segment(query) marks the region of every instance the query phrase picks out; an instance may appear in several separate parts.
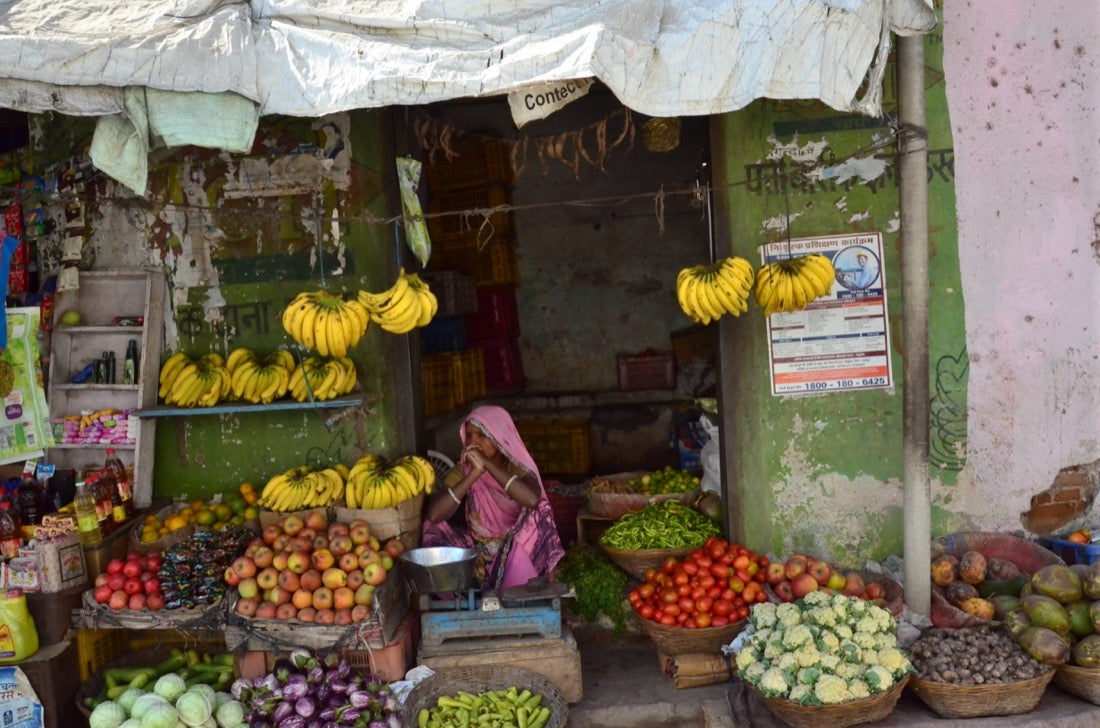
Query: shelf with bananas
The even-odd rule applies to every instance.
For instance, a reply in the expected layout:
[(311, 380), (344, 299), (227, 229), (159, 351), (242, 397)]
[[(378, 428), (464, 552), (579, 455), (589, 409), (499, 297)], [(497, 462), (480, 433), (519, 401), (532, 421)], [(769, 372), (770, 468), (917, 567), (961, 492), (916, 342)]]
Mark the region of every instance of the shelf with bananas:
[(406, 501), (431, 492), (435, 481), (435, 471), (426, 459), (417, 455), (404, 455), (390, 461), (378, 455), (368, 454), (358, 459), (350, 468), (341, 463), (325, 468), (315, 468), (305, 465), (293, 467), (270, 478), (263, 487), (256, 504), (266, 510), (281, 513), (343, 504), (350, 509), (372, 510), (395, 507)]
[(690, 266), (681, 270), (677, 277), (676, 288), (677, 299), (684, 313), (698, 323), (706, 325), (726, 314), (737, 316), (747, 311), (749, 296), (753, 297), (766, 316), (779, 312), (791, 312), (804, 309), (810, 302), (829, 293), (836, 274), (829, 259), (818, 253), (764, 264), (754, 273), (752, 266), (746, 259), (734, 255), (707, 265)]

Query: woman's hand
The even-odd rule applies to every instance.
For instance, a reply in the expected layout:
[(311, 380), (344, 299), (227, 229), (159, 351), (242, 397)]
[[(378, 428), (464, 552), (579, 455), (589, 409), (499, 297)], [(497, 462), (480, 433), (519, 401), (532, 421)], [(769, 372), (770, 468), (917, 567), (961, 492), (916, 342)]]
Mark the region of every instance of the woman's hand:
[(471, 471), (479, 477), (486, 469), (485, 461), (483, 455), (476, 447), (466, 447), (463, 451), (459, 461), (467, 464), (471, 467)]

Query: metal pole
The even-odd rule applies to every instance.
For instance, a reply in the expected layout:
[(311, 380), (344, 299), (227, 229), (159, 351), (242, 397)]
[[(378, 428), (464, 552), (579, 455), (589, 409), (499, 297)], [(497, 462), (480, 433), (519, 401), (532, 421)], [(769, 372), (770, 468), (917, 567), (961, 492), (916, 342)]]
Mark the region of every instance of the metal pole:
[(928, 144), (925, 113), (924, 36), (899, 37), (898, 51), (901, 247), (903, 330), (904, 448), (904, 590), (906, 606), (912, 611), (926, 616), (930, 614), (931, 586), (929, 566), (931, 554), (929, 452), (930, 395), (928, 325), (929, 292), (928, 279), (928, 193), (927, 170)]

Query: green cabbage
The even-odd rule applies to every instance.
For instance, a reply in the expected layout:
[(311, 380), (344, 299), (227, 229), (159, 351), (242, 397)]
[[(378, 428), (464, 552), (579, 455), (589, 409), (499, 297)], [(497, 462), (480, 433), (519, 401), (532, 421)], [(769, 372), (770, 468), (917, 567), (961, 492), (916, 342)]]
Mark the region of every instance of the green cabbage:
[(139, 719), (143, 718), (145, 712), (154, 706), (163, 704), (170, 705), (163, 697), (154, 693), (146, 693), (136, 699), (131, 708), (130, 713), (130, 717)]
[(175, 728), (179, 718), (177, 710), (171, 705), (166, 703), (154, 705), (146, 710), (141, 719), (140, 728)]
[(94, 708), (89, 717), (89, 724), (90, 728), (119, 728), (127, 719), (126, 713), (124, 708), (116, 702), (107, 700), (101, 703)]
[(215, 715), (217, 725), (221, 728), (231, 728), (245, 721), (245, 709), (242, 703), (234, 699), (224, 703), (217, 708)]
[(180, 720), (188, 726), (199, 726), (211, 717), (212, 709), (210, 700), (201, 692), (186, 691), (177, 699), (175, 707), (178, 712)]
[(129, 717), (132, 713), (133, 706), (137, 699), (147, 692), (140, 688), (130, 688), (125, 691), (117, 698), (116, 702), (123, 707)]
[(187, 689), (186, 683), (182, 677), (176, 673), (170, 672), (159, 677), (153, 687), (153, 691), (170, 703), (174, 703)]

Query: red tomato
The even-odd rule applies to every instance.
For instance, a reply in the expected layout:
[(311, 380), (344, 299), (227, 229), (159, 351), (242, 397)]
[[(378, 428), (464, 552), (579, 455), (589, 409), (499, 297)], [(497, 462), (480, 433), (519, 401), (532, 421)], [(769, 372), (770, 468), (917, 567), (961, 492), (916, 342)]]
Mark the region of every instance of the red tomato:
[(717, 579), (723, 579), (727, 578), (730, 572), (730, 566), (720, 561), (717, 561), (709, 567), (709, 573)]
[(682, 571), (678, 571), (675, 575), (674, 573), (672, 581), (676, 586), (689, 584), (690, 578), (688, 574)]
[(766, 570), (758, 570), (752, 577), (755, 582), (762, 583), (766, 581), (767, 575)]
[(745, 570), (749, 566), (750, 560), (748, 556), (744, 554), (739, 554), (735, 559), (733, 563), (733, 567), (738, 570)]
[(684, 596), (678, 602), (678, 606), (682, 612), (693, 613), (696, 607), (696, 602), (689, 596)]
[(761, 570), (766, 570), (766, 569), (770, 563), (770, 561), (767, 556), (759, 556), (756, 560)]
[(711, 559), (716, 561), (721, 559), (727, 553), (727, 545), (721, 542), (714, 542), (708, 550), (708, 554)]
[(700, 599), (702, 597), (706, 596), (707, 590), (699, 586), (693, 588), (690, 597), (696, 600)]
[(700, 576), (698, 580), (697, 584), (705, 589), (713, 587), (717, 582), (715, 578), (710, 574)]
[(665, 613), (660, 619), (660, 623), (667, 626), (676, 626), (677, 622), (676, 618)]
[(654, 583), (656, 576), (660, 573), (657, 569), (653, 568), (647, 568), (644, 574), (644, 581), (647, 583)]
[(742, 569), (735, 570), (735, 573), (743, 582), (747, 583), (753, 579), (746, 571)]
[(754, 576), (759, 570), (759, 565), (754, 561), (750, 561), (748, 565), (745, 570), (750, 576)]
[(746, 606), (740, 606), (736, 611), (736, 619), (739, 621), (748, 618), (750, 609)]
[(646, 604), (641, 604), (637, 611), (640, 616), (645, 619), (654, 619), (655, 610), (652, 605)]
[(628, 594), (628, 600), (632, 606), (636, 606), (643, 601), (637, 589), (632, 589)]
[(742, 592), (745, 588), (745, 581), (739, 576), (730, 576), (727, 583), (729, 587), (733, 592), (738, 593)]
[(737, 593), (733, 591), (733, 589), (727, 586), (722, 590), (721, 594), (721, 598), (731, 602), (737, 598)]
[(712, 618), (710, 614), (705, 612), (701, 612), (694, 615), (694, 626), (698, 628), (706, 628), (712, 626)]
[(661, 571), (665, 574), (673, 574), (679, 562), (674, 556), (667, 556), (662, 564)]
[(756, 594), (758, 593), (759, 587), (756, 582), (750, 582), (745, 587), (741, 594), (741, 596), (745, 603), (751, 605), (756, 601)]
[(709, 569), (713, 561), (709, 556), (703, 555), (696, 559), (695, 558), (695, 562), (700, 568), (705, 569)]
[(691, 584), (683, 584), (676, 587), (676, 592), (679, 597), (690, 596), (694, 588)]
[(767, 594), (761, 589), (757, 594), (756, 599), (756, 603), (762, 603), (768, 600)]
[(728, 617), (720, 615), (714, 615), (712, 618), (712, 626), (716, 627), (728, 625), (729, 621)]
[(723, 589), (717, 585), (715, 585), (706, 590), (706, 595), (713, 599), (717, 599), (721, 597), (723, 592)]
[(638, 592), (642, 599), (647, 600), (651, 599), (656, 594), (656, 590), (653, 584), (649, 583), (642, 583), (637, 589)]
[(714, 599), (708, 596), (695, 600), (695, 608), (697, 612), (711, 612), (714, 603)]
[(693, 576), (698, 573), (699, 569), (698, 565), (694, 562), (690, 561), (686, 561), (682, 566), (683, 572), (690, 576)]
[(680, 608), (678, 603), (672, 602), (664, 605), (663, 610), (665, 616), (677, 617), (681, 614), (682, 610)]
[(733, 609), (733, 605), (729, 600), (723, 599), (716, 599), (713, 603), (711, 612), (716, 616), (726, 616), (732, 613)]
[(676, 620), (677, 624), (683, 626), (687, 626), (687, 622), (689, 621), (690, 617), (689, 613), (681, 611), (680, 615), (677, 615)]
[(660, 596), (660, 600), (666, 605), (674, 603), (680, 598), (675, 588), (666, 588), (661, 591)]

